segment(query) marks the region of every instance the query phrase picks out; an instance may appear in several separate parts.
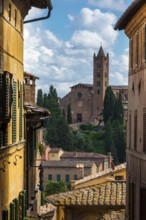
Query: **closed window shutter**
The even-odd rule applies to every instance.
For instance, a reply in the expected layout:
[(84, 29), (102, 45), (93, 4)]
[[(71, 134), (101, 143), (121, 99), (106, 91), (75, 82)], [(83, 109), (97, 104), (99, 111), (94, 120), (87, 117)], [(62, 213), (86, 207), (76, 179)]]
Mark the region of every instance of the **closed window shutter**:
[(23, 120), (22, 116), (23, 118), (22, 112), (23, 114), (23, 86), (24, 85), (20, 84), (20, 103), (19, 101), (20, 105), (19, 120), (19, 139), (22, 140), (22, 133), (23, 127), (22, 126)]
[(4, 209), (3, 211), (2, 209), (2, 220), (8, 220), (8, 209)]
[(10, 220), (15, 220), (15, 206), (13, 202), (11, 202), (10, 205)]
[(19, 202), (17, 198), (13, 200), (15, 207), (15, 220), (19, 220)]
[(6, 72), (5, 71), (2, 75), (0, 72), (0, 92), (1, 96), (0, 109), (0, 120), (2, 121), (9, 122), (9, 121), (11, 117), (11, 112), (12, 96), (12, 78), (11, 74), (10, 74)]
[(17, 108), (16, 103), (16, 96), (17, 92), (16, 94), (17, 86), (17, 85), (16, 81), (13, 81), (13, 97), (12, 112), (12, 141), (13, 143), (16, 142), (16, 118), (17, 114), (16, 113), (17, 109), (16, 106)]

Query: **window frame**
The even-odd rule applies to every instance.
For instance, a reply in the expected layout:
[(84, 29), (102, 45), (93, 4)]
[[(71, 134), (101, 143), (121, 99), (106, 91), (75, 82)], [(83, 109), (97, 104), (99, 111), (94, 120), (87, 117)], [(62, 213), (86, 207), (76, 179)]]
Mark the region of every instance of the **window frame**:
[(8, 5), (8, 21), (11, 22), (12, 10), (12, 6), (10, 2)]
[(4, 6), (4, 0), (0, 0), (0, 16), (4, 15), (3, 14)]
[(14, 25), (16, 28), (17, 24), (17, 10), (15, 8), (14, 13)]

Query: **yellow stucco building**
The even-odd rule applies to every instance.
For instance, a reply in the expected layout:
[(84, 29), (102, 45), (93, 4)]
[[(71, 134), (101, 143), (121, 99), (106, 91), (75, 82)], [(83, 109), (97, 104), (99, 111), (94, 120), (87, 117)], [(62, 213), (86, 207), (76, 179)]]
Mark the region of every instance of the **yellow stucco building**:
[(31, 0), (0, 0), (0, 219), (22, 219), (26, 214), (26, 204), (25, 178), (24, 174), (25, 166), (25, 155), (24, 120), (23, 88), (24, 71), (23, 56), (23, 22), (25, 17), (32, 6), (40, 8), (48, 8), (50, 12), (52, 7), (50, 1), (44, 0), (35, 1)]

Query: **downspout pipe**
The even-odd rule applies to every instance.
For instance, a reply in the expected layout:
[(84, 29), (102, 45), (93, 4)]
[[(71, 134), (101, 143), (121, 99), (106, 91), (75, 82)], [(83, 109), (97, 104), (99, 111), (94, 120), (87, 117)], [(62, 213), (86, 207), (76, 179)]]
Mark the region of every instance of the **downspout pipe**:
[(52, 4), (50, 8), (48, 8), (48, 15), (46, 16), (34, 19), (27, 20), (23, 22), (24, 24), (29, 23), (36, 22), (37, 21), (44, 20), (49, 18), (51, 14), (51, 10), (53, 9)]

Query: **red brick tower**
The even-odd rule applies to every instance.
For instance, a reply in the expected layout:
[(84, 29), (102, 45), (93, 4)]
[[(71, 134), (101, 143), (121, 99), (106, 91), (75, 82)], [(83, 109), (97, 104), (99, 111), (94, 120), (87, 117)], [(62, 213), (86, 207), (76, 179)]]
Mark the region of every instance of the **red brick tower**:
[(109, 84), (109, 55), (105, 56), (102, 46), (101, 46), (97, 55), (97, 57), (95, 53), (94, 52), (93, 61), (93, 118), (94, 120), (98, 119), (100, 114), (102, 113), (103, 109), (103, 104), (104, 100), (105, 92), (106, 89)]

